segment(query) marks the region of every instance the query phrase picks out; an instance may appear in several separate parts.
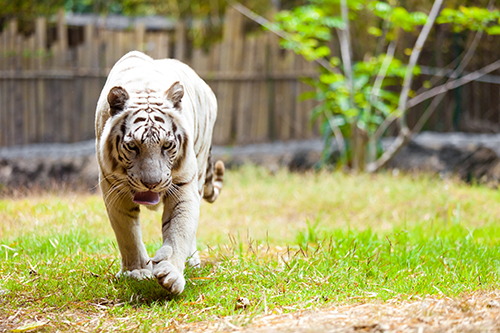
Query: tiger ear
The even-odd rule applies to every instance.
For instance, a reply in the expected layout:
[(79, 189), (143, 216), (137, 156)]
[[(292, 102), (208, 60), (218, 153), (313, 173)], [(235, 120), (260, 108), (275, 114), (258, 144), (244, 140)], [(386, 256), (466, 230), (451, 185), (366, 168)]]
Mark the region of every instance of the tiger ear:
[(180, 105), (182, 98), (184, 94), (184, 89), (182, 85), (181, 85), (179, 81), (178, 81), (174, 83), (173, 83), (169, 89), (165, 92), (164, 97), (173, 104), (174, 108), (180, 109)]
[(108, 92), (107, 100), (110, 106), (110, 112), (111, 116), (114, 116), (124, 110), (126, 102), (129, 98), (129, 95), (125, 89), (120, 86), (116, 86), (111, 89), (109, 93)]

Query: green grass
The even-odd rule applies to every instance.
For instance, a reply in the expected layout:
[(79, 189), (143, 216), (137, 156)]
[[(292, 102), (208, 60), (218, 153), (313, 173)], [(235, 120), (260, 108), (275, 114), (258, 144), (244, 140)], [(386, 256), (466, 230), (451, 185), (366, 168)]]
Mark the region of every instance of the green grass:
[[(20, 322), (6, 321), (12, 329), (31, 319), (45, 321), (44, 330), (106, 330), (153, 331), (186, 323), (233, 315), (233, 325), (243, 325), (257, 314), (290, 312), (298, 309), (326, 307), (339, 304), (430, 295), (454, 296), (498, 288), (500, 249), (499, 207), (500, 193), (495, 190), (445, 181), (424, 175), (394, 177), (389, 174), (352, 176), (338, 173), (291, 174), (281, 170), (273, 176), (262, 168), (246, 167), (228, 172), (224, 190), (215, 205), (203, 204), (198, 235), (203, 268), (188, 271), (186, 290), (179, 296), (171, 297), (154, 281), (136, 281), (114, 278), (119, 266), (119, 256), (101, 197), (79, 194), (51, 195), (0, 201), (0, 319), (15, 316)], [(159, 212), (144, 211), (143, 230), (148, 250), (152, 255), (161, 243)], [(245, 309), (234, 309), (239, 297), (249, 298), (250, 306)]]

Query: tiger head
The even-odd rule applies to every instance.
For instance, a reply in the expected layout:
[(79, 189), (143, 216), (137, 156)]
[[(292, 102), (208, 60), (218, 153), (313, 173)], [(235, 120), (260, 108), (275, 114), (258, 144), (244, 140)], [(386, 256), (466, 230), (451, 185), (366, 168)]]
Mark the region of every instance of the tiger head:
[(134, 92), (133, 97), (121, 86), (115, 86), (109, 92), (107, 98), (109, 105), (109, 118), (107, 122), (102, 145), (104, 155), (109, 157), (107, 165), (112, 176), (120, 184), (116, 188), (129, 193), (135, 203), (149, 205), (159, 204), (161, 196), (169, 192), (172, 185), (172, 171), (177, 168), (187, 141), (186, 133), (180, 116), (181, 108), (181, 101), (184, 94), (184, 89), (180, 82), (176, 82), (161, 95), (150, 89)]

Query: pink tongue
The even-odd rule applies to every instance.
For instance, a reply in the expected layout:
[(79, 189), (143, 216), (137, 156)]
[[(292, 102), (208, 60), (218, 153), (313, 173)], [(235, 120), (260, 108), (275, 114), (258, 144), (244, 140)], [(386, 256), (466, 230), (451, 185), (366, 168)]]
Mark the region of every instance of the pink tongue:
[(159, 194), (154, 192), (148, 191), (146, 192), (138, 192), (134, 195), (133, 202), (140, 204), (147, 205), (154, 205), (159, 203)]

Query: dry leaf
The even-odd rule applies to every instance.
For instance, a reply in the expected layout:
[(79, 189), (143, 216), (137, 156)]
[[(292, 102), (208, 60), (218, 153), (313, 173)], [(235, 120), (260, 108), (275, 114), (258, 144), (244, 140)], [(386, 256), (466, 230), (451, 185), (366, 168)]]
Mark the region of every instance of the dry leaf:
[(48, 321), (44, 321), (46, 322), (33, 322), (25, 324), (17, 328), (12, 330), (12, 332), (25, 332), (40, 328), (48, 324)]
[(244, 309), (248, 306), (250, 305), (250, 301), (246, 298), (242, 297), (239, 297), (236, 302), (235, 309)]

